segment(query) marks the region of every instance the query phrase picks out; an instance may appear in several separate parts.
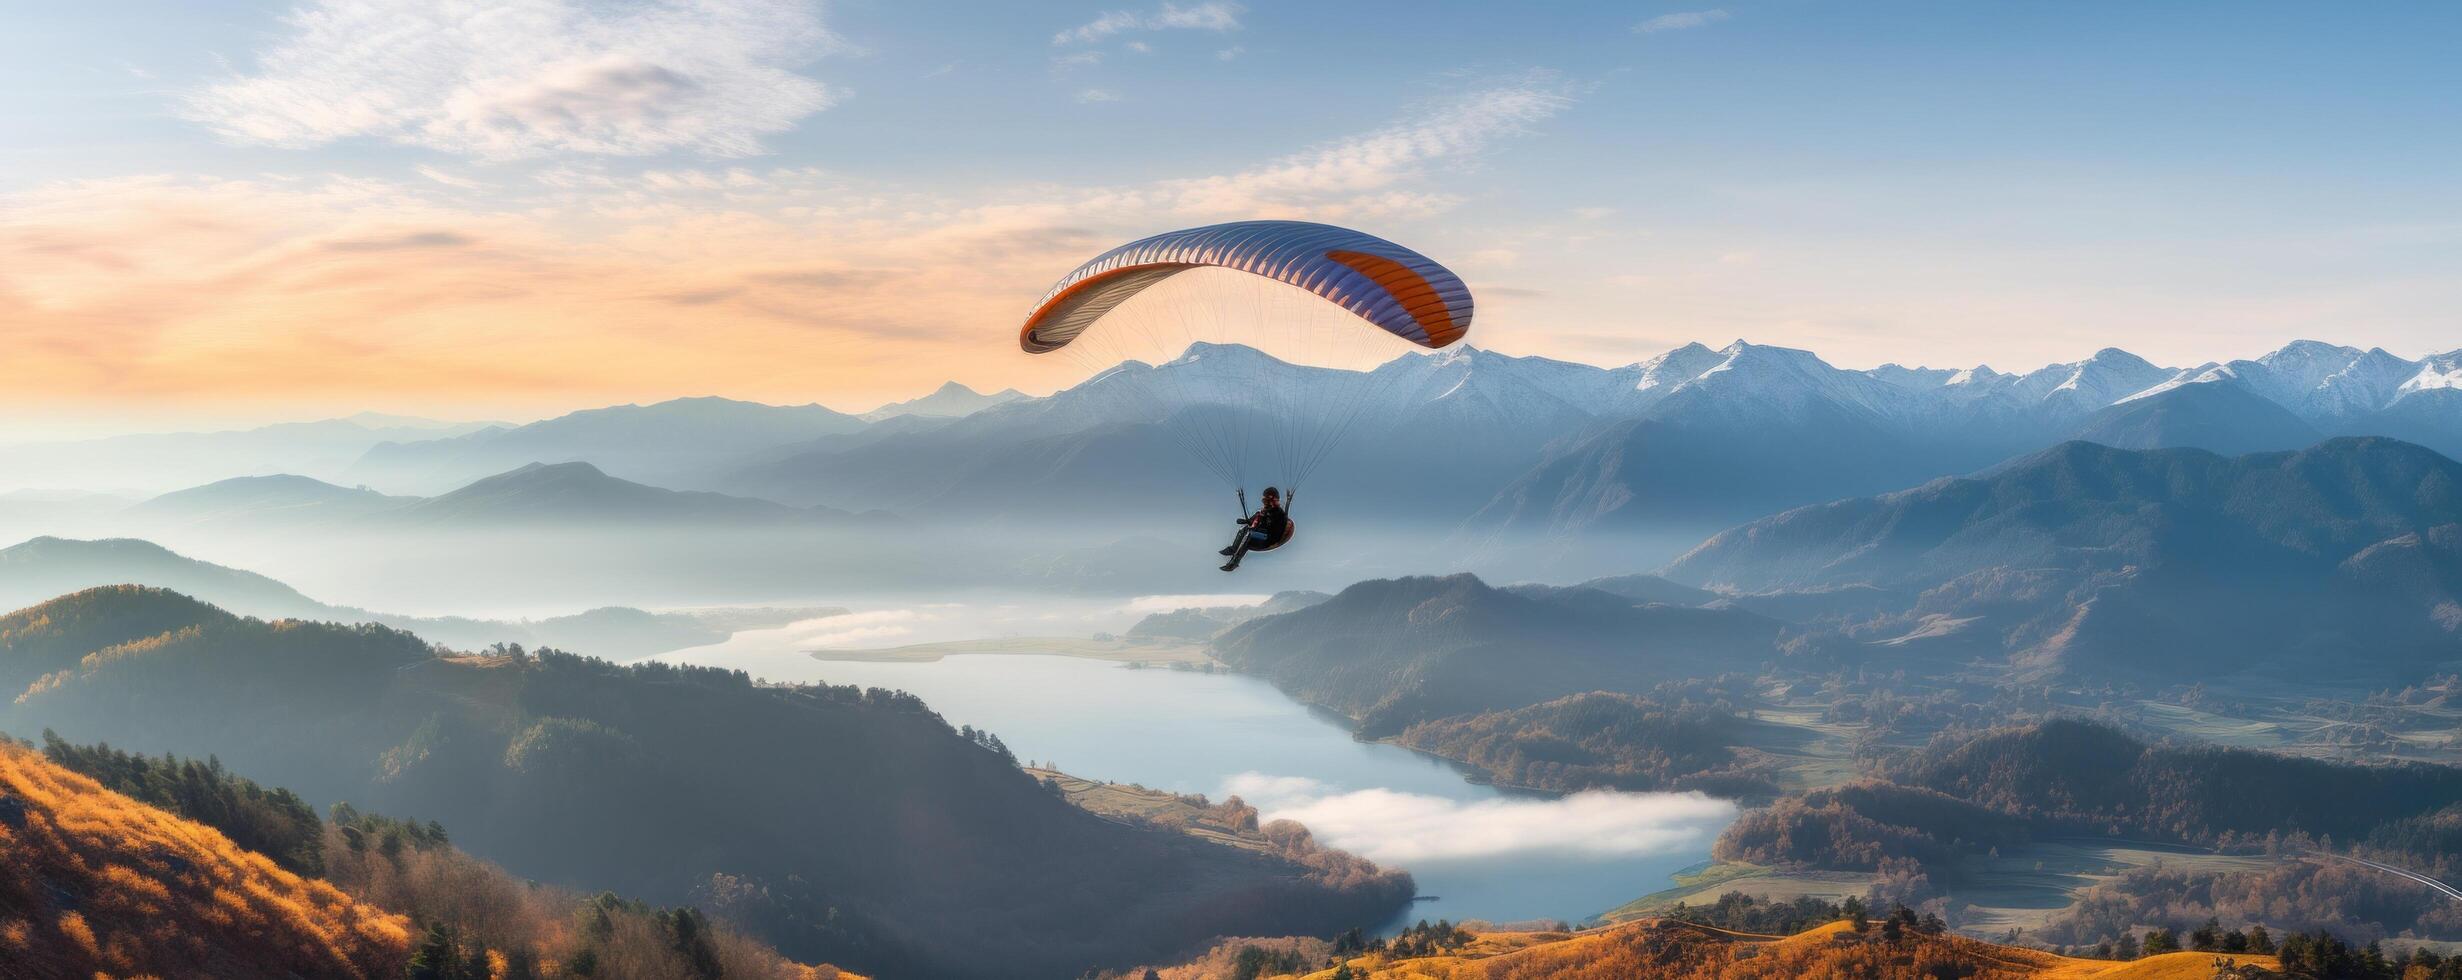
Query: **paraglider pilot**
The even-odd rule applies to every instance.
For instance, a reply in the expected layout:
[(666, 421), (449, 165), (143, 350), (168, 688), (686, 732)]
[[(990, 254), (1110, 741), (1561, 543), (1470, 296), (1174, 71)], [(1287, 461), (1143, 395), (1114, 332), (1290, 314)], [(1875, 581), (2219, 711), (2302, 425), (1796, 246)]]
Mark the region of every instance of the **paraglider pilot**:
[(1218, 552), (1231, 559), (1220, 568), (1226, 572), (1237, 570), (1244, 556), (1251, 550), (1269, 548), (1281, 541), (1288, 531), (1288, 518), (1277, 487), (1267, 487), (1263, 492), (1261, 505), (1254, 514), (1238, 519), (1241, 528), (1231, 545)]

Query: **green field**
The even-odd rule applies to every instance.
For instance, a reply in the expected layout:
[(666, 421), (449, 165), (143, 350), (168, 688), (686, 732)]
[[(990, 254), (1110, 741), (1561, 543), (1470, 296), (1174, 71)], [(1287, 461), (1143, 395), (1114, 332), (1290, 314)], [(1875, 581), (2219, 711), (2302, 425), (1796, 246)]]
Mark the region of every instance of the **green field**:
[(1829, 872), (1789, 872), (1751, 864), (1712, 862), (1672, 875), (1675, 886), (1636, 899), (1599, 915), (1601, 921), (1616, 922), (1655, 915), (1676, 904), (1701, 905), (1714, 903), (1720, 895), (1735, 891), (1782, 901), (1808, 895), (1834, 900), (1864, 893), (1876, 879), (1868, 874)]
[(1769, 760), (1772, 775), (1782, 792), (1793, 793), (1846, 782), (1860, 774), (1853, 753), (1853, 740), (1860, 726), (1821, 721), (1822, 706), (1814, 704), (1787, 704), (1756, 708), (1737, 749)]
[(1026, 772), (1038, 779), (1056, 782), (1071, 803), (1090, 812), (1120, 821), (1176, 827), (1188, 835), (1228, 846), (1271, 853), (1272, 845), (1257, 831), (1228, 825), (1219, 814), (1188, 797), (1146, 787), (1092, 780), (1051, 769), (1029, 767)]
[(2004, 850), (1996, 857), (1973, 858), (1951, 871), (1950, 893), (1975, 906), (1960, 927), (1975, 934), (1996, 933), (2011, 928), (2035, 930), (2072, 905), (2085, 890), (2137, 867), (2163, 866), (2214, 872), (2260, 871), (2288, 858), (2212, 854), (2190, 849), (2151, 844), (2068, 840), (2039, 842)]

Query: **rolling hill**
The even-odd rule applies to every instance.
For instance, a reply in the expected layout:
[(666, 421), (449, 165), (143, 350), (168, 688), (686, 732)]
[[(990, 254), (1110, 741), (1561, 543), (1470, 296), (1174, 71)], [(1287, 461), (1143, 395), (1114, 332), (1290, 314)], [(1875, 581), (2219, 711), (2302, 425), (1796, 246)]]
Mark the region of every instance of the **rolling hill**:
[(832, 967), (799, 965), (694, 908), (657, 908), (602, 892), (593, 897), (527, 882), (455, 848), (440, 824), (375, 815), (341, 803), (322, 819), (293, 793), (261, 786), (211, 761), (138, 755), (46, 737), (41, 754), (0, 743), (0, 799), (17, 804), (6, 834), (0, 838), (0, 943), (10, 978), (78, 975), (392, 977), (520, 978), (563, 973), (609, 979), (721, 976), (763, 980), (859, 980)]
[(180, 592), (222, 606), (268, 617), (328, 617), (335, 609), (299, 593), (289, 586), (266, 576), (182, 556), (151, 542), (134, 539), (78, 540), (54, 537), (38, 537), (0, 549), (0, 608), (17, 609), (54, 597), (97, 586), (128, 583), (149, 585)]
[(295, 976), (386, 979), (402, 976), (412, 954), (412, 924), (408, 918), (354, 899), (326, 882), (288, 872), (264, 856), (239, 848), (221, 833), (130, 799), (16, 745), (0, 745), (0, 968), (10, 976), (55, 977), (107, 975), (178, 977)]
[(532, 463), (479, 480), (439, 496), (421, 499), (383, 516), (388, 524), (438, 530), (513, 526), (532, 527), (614, 527), (630, 530), (674, 526), (796, 524), (834, 519), (845, 515), (825, 509), (793, 508), (767, 501), (703, 491), (676, 491), (615, 478), (588, 462)]
[(1509, 709), (1594, 690), (1639, 692), (1661, 681), (1758, 668), (1776, 655), (1779, 623), (1744, 611), (1637, 605), (1629, 599), (1587, 589), (1552, 590), (1537, 597), (1496, 589), (1467, 574), (1361, 582), (1309, 608), (1250, 620), (1223, 633), (1213, 642), (1217, 659), (1266, 678), (1299, 700), (1345, 714), (1372, 738), (1394, 735), (1415, 722), (1488, 710)]
[(345, 488), (303, 476), (280, 474), (233, 478), (160, 495), (128, 508), (127, 517), (140, 521), (179, 524), (247, 524), (289, 526), (342, 524), (393, 511), (417, 502), (417, 498), (389, 496), (364, 487)]
[(741, 673), (651, 664), (625, 668), (572, 656), (440, 656), (416, 636), (380, 627), (240, 619), (158, 589), (93, 589), (13, 614), (0, 657), (16, 676), (40, 676), (0, 712), (0, 727), (19, 734), (54, 728), (68, 738), (136, 749), (204, 754), (317, 802), (343, 800), (441, 819), (468, 850), (539, 880), (701, 905), (762, 936), (793, 957), (903, 975), (978, 976), (1064, 973), (1157, 957), (1220, 933), (1329, 933), (1397, 911), (1412, 891), (1406, 875), (1323, 881), (1290, 860), (1105, 820), (1052, 795), (1003, 754), (962, 736), (915, 699), (892, 691), (758, 686)]
[(565, 615), (518, 621), (402, 615), (319, 602), (272, 578), (183, 556), (151, 542), (129, 539), (90, 541), (38, 537), (0, 550), (0, 608), (15, 609), (93, 587), (128, 584), (168, 589), (241, 614), (270, 618), (298, 618), (347, 623), (372, 622), (420, 633), (421, 637), (459, 649), (481, 649), (497, 643), (552, 647), (621, 661), (721, 641), (739, 630), (775, 627), (797, 620), (844, 613), (837, 607), (758, 607), (657, 613), (628, 607), (602, 607)]

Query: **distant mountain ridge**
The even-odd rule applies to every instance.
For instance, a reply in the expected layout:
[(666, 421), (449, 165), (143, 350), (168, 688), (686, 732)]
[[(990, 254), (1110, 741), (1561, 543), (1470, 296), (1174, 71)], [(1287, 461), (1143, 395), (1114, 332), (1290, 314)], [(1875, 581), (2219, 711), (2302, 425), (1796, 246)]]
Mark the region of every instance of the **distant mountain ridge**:
[[(858, 417), (824, 408), (698, 398), (579, 411), (540, 422), (373, 446), (341, 478), (392, 493), (438, 494), (529, 464), (586, 463), (615, 479), (774, 501), (951, 521), (1183, 522), (1225, 489), (1186, 459), (1168, 417), (1193, 425), (1259, 427), (1258, 377), (1290, 391), (1348, 392), (1365, 407), (1337, 456), (1305, 489), (1305, 513), (1343, 527), (1405, 527), (1433, 551), (1480, 557), (1537, 541), (1583, 560), (1579, 574), (1625, 573), (1673, 554), (1719, 528), (1805, 504), (1873, 494), (1980, 469), (2075, 438), (2133, 448), (2203, 448), (2227, 453), (2298, 448), (2335, 435), (2384, 435), (2462, 456), (2462, 350), (2417, 359), (2303, 340), (2256, 359), (2174, 369), (2111, 347), (2079, 360), (2012, 374), (1985, 367), (1839, 369), (1810, 352), (1738, 341), (1720, 349), (1693, 343), (1615, 368), (1467, 348), (1404, 356), (1365, 373), (1292, 365), (1240, 345), (1198, 344), (1164, 364), (1128, 363), (1052, 396), (983, 395), (958, 385)], [(1135, 384), (1170, 396), (1162, 402), (1118, 396)]]
[[(2331, 434), (2386, 434), (2462, 454), (2462, 408), (2452, 354), (2412, 362), (2381, 352), (2303, 342), (2248, 365), (2280, 364), (2256, 384), (2257, 367), (2221, 373), (2163, 367), (2117, 349), (2015, 375), (1988, 367), (1837, 369), (1810, 352), (1738, 342), (1718, 350), (1697, 343), (1615, 369), (1466, 348), (1398, 359), (1365, 374), (1267, 363), (1295, 385), (1365, 385), (1374, 399), (1334, 464), (1314, 481), (1312, 510), (1344, 522), (1383, 521), (1462, 528), (1466, 548), (1540, 534), (1583, 545), (1600, 535), (1663, 528), (1667, 548), (1731, 524), (1806, 503), (1876, 493), (1980, 468), (2072, 438), (2105, 439), (2128, 448), (2198, 447), (2227, 452), (2299, 448)], [(1170, 435), (1154, 418), (1125, 418), (1099, 388), (1171, 371), (1169, 411), (1214, 415), (1231, 425), (1254, 408), (1246, 387), (1264, 353), (1203, 343), (1165, 365), (1130, 364), (1082, 386), (892, 435), (773, 453), (713, 481), (722, 490), (796, 503), (895, 510), (906, 515), (1012, 517), (1060, 503), (1123, 519), (1221, 491), (1182, 461)], [(1596, 565), (1603, 570), (1632, 546), (1607, 542)], [(2395, 384), (2355, 384), (2369, 371), (2401, 375)], [(2292, 397), (2311, 388), (2352, 392), (2347, 398)]]
[(513, 524), (536, 526), (576, 523), (683, 524), (720, 523), (727, 524), (796, 523), (844, 516), (828, 509), (794, 508), (768, 501), (709, 492), (671, 490), (615, 478), (588, 462), (534, 463), (486, 477), (445, 494), (415, 501), (388, 515), (392, 521), (415, 526)]
[(472, 528), (521, 525), (532, 528), (594, 525), (625, 531), (677, 526), (827, 523), (850, 516), (827, 508), (794, 508), (765, 500), (701, 491), (678, 491), (615, 478), (587, 462), (531, 463), (472, 482), (434, 497), (388, 496), (363, 487), (346, 488), (295, 475), (235, 478), (158, 496), (130, 508), (126, 515), (139, 521), (181, 525), (252, 525), (270, 527), (369, 530), (389, 527)]
[(301, 475), (275, 474), (262, 476), (237, 477), (163, 494), (141, 502), (127, 511), (130, 517), (192, 523), (230, 521), (243, 523), (348, 521), (396, 510), (416, 502), (418, 498), (384, 495), (366, 487), (346, 488)]
[(372, 447), (345, 472), (349, 479), (403, 491), (434, 493), (525, 464), (585, 461), (622, 478), (667, 487), (707, 489), (696, 482), (720, 465), (759, 450), (863, 428), (864, 420), (817, 405), (775, 406), (712, 396), (584, 410), (516, 427), (493, 427), (445, 439), (388, 442)]
[(905, 401), (889, 403), (858, 417), (869, 423), (902, 416), (943, 417), (961, 417), (981, 410), (1028, 397), (1014, 387), (987, 394), (952, 380), (929, 394)]
[(458, 436), (490, 427), (491, 423), (446, 422), (362, 412), (346, 418), (281, 423), (242, 430), (137, 434), (0, 446), (0, 491), (24, 488), (68, 489), (144, 493), (247, 475), (294, 473), (336, 478), (367, 451), (380, 443), (430, 440)]
[(516, 622), (449, 617), (406, 616), (320, 602), (271, 577), (183, 556), (149, 541), (130, 539), (87, 540), (41, 537), (0, 549), (0, 608), (16, 609), (52, 597), (97, 587), (127, 585), (167, 589), (244, 615), (351, 623), (372, 622), (419, 632), (423, 637), (459, 649), (482, 649), (496, 643), (548, 646), (615, 660), (626, 660), (724, 640), (738, 629), (762, 628), (844, 612), (836, 608), (751, 609), (656, 613), (624, 607), (602, 607), (568, 615)]
[(1915, 489), (1795, 509), (1720, 533), (1663, 570), (1677, 582), (1742, 594), (1854, 589), (1897, 603), (1891, 614), (1861, 625), (1865, 638), (1958, 661), (2003, 657), (2023, 671), (2180, 679), (2275, 668), (2271, 675), (2359, 683), (2462, 658), (2462, 462), (2392, 439), (2337, 438), (2297, 451), (2224, 457), (2200, 450), (2125, 450), (2073, 441), (1966, 478), (1940, 480)]

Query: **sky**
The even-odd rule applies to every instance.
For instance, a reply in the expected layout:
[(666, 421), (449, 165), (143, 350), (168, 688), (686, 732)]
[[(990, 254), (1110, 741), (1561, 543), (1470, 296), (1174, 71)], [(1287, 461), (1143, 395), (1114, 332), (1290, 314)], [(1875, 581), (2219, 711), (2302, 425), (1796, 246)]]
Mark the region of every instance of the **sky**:
[(1354, 226), (1415, 247), (1461, 273), (1480, 304), (1471, 343), (1500, 351), (1622, 365), (1692, 340), (1803, 346), (1846, 368), (1887, 362), (2023, 370), (2117, 345), (2175, 366), (2257, 355), (2302, 337), (2415, 355), (2462, 346), (2461, 4), (1842, 2), (1633, 3), (959, 2), (292, 0), (18, 4), (0, 14), (0, 408), (15, 429), (155, 428), (379, 411), (449, 418), (529, 418), (592, 405), (707, 394), (858, 410), (958, 382), (1049, 391), (1071, 366), (1017, 352), (1014, 327), (1054, 279), (1106, 247), (1158, 231), (1242, 218), (1305, 218)]

